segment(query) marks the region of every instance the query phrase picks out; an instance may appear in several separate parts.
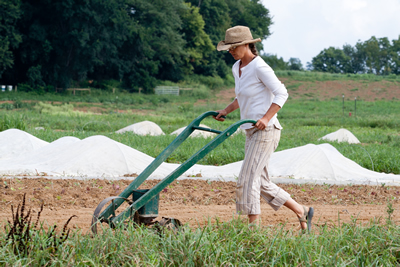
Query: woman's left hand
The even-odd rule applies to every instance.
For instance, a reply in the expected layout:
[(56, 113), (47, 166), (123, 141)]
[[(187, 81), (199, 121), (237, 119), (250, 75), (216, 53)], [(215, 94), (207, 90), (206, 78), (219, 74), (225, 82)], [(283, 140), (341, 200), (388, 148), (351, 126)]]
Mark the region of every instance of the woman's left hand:
[(260, 130), (264, 130), (267, 126), (269, 121), (268, 119), (263, 117), (264, 118), (259, 119), (255, 125), (255, 127), (259, 129)]

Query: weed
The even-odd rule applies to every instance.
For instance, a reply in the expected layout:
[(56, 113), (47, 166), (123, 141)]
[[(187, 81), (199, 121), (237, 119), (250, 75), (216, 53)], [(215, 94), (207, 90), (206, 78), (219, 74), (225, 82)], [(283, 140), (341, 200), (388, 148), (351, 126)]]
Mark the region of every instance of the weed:
[(392, 222), (392, 216), (394, 212), (394, 209), (392, 204), (388, 199), (387, 203), (387, 207), (386, 211), (388, 215), (387, 219), (386, 220), (387, 224), (391, 224)]
[(37, 229), (41, 213), (43, 210), (43, 203), (36, 217), (36, 222), (32, 224), (32, 214), (30, 208), (26, 213), (26, 194), (24, 194), (21, 204), (18, 204), (16, 212), (11, 204), (12, 218), (12, 223), (8, 219), (8, 223), (5, 227), (6, 233), (8, 230), (5, 240), (5, 245), (10, 245), (12, 248), (15, 255), (28, 256), (35, 247), (39, 245), (40, 249), (55, 252), (57, 252), (59, 246), (67, 240), (69, 235), (70, 230), (67, 231), (67, 226), (71, 220), (75, 215), (71, 216), (64, 225), (62, 232), (59, 236), (54, 232), (57, 226), (51, 227), (45, 235), (43, 242), (37, 242), (43, 235), (43, 228)]

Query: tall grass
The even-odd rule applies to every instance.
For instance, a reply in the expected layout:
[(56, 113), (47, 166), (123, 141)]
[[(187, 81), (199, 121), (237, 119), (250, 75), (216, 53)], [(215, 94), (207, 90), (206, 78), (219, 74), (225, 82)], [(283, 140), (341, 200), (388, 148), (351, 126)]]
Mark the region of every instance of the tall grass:
[[(15, 254), (10, 244), (3, 242), (0, 251), (0, 262), (6, 266), (26, 265), (35, 266), (46, 264), (46, 266), (67, 266), (72, 265), (99, 266), (395, 266), (399, 264), (400, 258), (400, 228), (392, 223), (382, 224), (375, 220), (364, 226), (357, 225), (356, 219), (351, 223), (343, 224), (339, 221), (339, 226), (329, 227), (325, 225), (319, 226), (314, 226), (312, 233), (302, 235), (293, 230), (287, 230), (284, 225), (261, 228), (250, 228), (240, 220), (236, 219), (229, 222), (212, 224), (194, 229), (185, 226), (177, 234), (167, 231), (161, 234), (151, 229), (129, 225), (126, 229), (118, 228), (114, 230), (106, 229), (100, 234), (93, 237), (80, 231), (70, 234), (69, 239), (54, 250), (43, 250), (41, 244), (46, 243), (47, 235), (41, 235), (37, 242), (32, 243), (30, 257)], [(0, 240), (5, 240), (2, 232)]]
[(10, 114), (4, 113), (0, 118), (0, 131), (2, 131), (13, 128), (22, 130), (26, 130), (27, 126), (27, 119), (25, 115), (15, 114)]

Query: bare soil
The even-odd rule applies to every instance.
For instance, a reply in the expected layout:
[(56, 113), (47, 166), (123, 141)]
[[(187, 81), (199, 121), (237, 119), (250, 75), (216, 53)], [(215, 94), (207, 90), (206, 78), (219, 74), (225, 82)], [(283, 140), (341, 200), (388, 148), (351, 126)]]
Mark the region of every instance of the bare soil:
[[(353, 100), (356, 98), (360, 100), (366, 101), (385, 100), (400, 99), (400, 83), (396, 82), (382, 81), (378, 82), (360, 81), (308, 81), (298, 81), (286, 78), (280, 78), (287, 88), (291, 99), (309, 99), (330, 100), (336, 98), (342, 99), (342, 95), (344, 95), (346, 100)], [(234, 88), (233, 88), (219, 92), (216, 99), (220, 103), (224, 103), (232, 101), (235, 96)]]
[[(12, 220), (11, 205), (16, 209), (26, 193), (26, 205), (36, 214), (39, 210), (40, 205), (44, 203), (44, 209), (41, 215), (41, 220), (50, 225), (56, 224), (61, 226), (73, 215), (79, 216), (72, 219), (70, 226), (81, 229), (85, 232), (89, 231), (92, 214), (99, 203), (107, 197), (118, 195), (132, 182), (128, 180), (119, 180), (111, 181), (102, 179), (86, 180), (34, 178), (2, 178), (0, 180), (0, 215), (2, 219), (0, 225), (4, 225), (7, 219)], [(307, 184), (303, 185), (281, 184), (282, 188), (291, 194), (297, 202), (315, 208), (315, 216), (313, 222), (319, 225), (337, 225), (339, 221), (348, 223), (356, 220), (360, 223), (366, 223), (374, 219), (384, 222), (388, 215), (387, 210), (388, 199), (394, 207), (393, 219), (399, 224), (400, 212), (400, 187), (388, 187), (383, 184), (378, 186), (353, 185), (341, 186), (317, 185)], [(210, 220), (228, 221), (235, 217), (235, 193), (236, 183), (198, 180), (179, 180), (174, 182), (160, 193), (159, 212), (159, 220), (162, 216), (176, 218), (193, 227), (203, 226)], [(299, 229), (299, 224), (295, 215), (285, 207), (276, 212), (265, 202), (261, 199), (262, 219), (262, 225), (267, 226), (283, 224), (292, 229)], [(148, 180), (140, 188), (151, 188), (159, 181), (155, 180)]]

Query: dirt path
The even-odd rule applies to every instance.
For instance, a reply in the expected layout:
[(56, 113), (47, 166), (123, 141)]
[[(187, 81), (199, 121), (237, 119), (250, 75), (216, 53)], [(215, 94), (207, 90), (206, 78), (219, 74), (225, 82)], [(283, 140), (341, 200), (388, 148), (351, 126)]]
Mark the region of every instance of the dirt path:
[[(127, 180), (110, 181), (101, 179), (93, 180), (71, 180), (36, 178), (13, 179), (7, 178), (0, 178), (0, 185), (1, 202), (0, 207), (0, 215), (3, 219), (0, 224), (4, 224), (6, 219), (11, 220), (11, 205), (17, 206), (26, 193), (27, 207), (32, 209), (36, 215), (41, 203), (45, 205), (40, 219), (51, 225), (56, 224), (61, 226), (73, 215), (78, 215), (71, 221), (71, 226), (82, 229), (85, 233), (89, 230), (91, 217), (96, 206), (106, 197), (119, 194), (131, 182)], [(387, 216), (387, 200), (390, 199), (394, 209), (394, 220), (399, 222), (400, 214), (400, 188), (396, 187), (355, 185), (351, 186), (303, 185), (282, 184), (280, 186), (290, 193), (294, 199), (300, 203), (314, 207), (316, 212), (314, 223), (319, 224), (337, 225), (339, 217), (342, 222), (350, 222), (356, 218), (360, 222), (367, 222), (372, 219), (380, 218), (383, 222)], [(198, 180), (180, 180), (174, 182), (160, 193), (160, 200), (159, 215), (161, 216), (177, 218), (193, 227), (205, 225), (208, 219), (214, 222), (217, 217), (220, 221), (230, 221), (235, 215), (235, 182), (210, 182)], [(299, 228), (297, 219), (288, 209), (283, 208), (276, 213), (262, 200), (262, 222), (264, 226), (284, 224), (295, 229)], [(146, 182), (141, 188), (152, 188), (157, 181), (151, 180)]]

